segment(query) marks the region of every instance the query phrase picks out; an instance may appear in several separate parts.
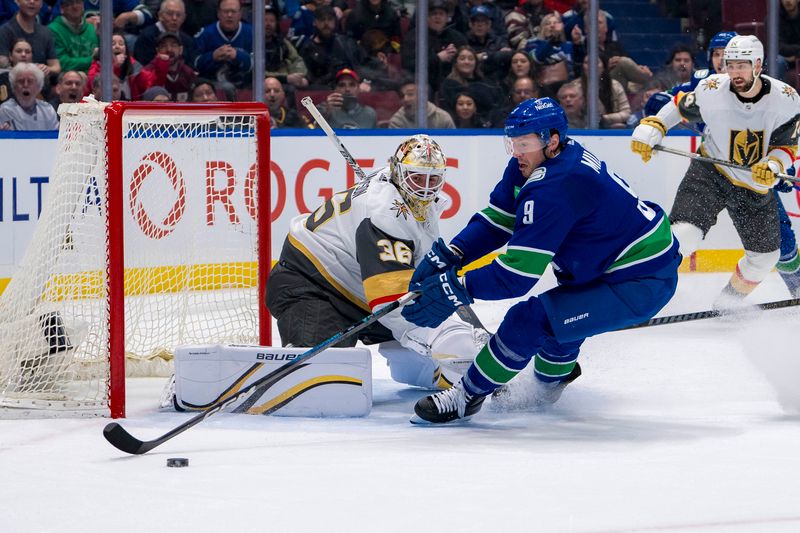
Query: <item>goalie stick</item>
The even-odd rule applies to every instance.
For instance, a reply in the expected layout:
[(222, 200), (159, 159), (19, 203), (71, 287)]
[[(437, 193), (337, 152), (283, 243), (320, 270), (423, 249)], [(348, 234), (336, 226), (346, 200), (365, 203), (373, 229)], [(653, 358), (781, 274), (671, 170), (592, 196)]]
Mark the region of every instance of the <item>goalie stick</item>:
[[(616, 331), (621, 331), (646, 327), (683, 322), (727, 316), (729, 313), (725, 311), (713, 310), (703, 311), (672, 315), (652, 318), (645, 322), (622, 328)], [(756, 304), (747, 307), (743, 307), (742, 311), (762, 310), (762, 311), (786, 308), (800, 305), (800, 298), (791, 299), (764, 303)]]
[[(705, 156), (695, 153), (678, 150), (661, 145), (655, 145), (653, 148), (654, 150), (685, 157), (703, 162), (709, 163), (736, 169), (750, 171), (750, 167), (733, 163), (722, 159), (714, 158)], [(783, 173), (776, 173), (775, 175), (778, 179), (792, 182), (793, 183), (800, 183), (800, 178)]]
[(240, 399), (258, 390), (264, 391), (293, 371), (295, 366), (301, 362), (305, 362), (337, 343), (353, 335), (373, 323), (380, 318), (410, 302), (419, 296), (421, 292), (416, 291), (408, 293), (336, 334), (305, 352), (279, 368), (249, 385), (231, 397), (221, 400), (158, 438), (147, 441), (140, 440), (133, 436), (118, 423), (112, 422), (106, 425), (103, 431), (104, 436), (108, 442), (121, 451), (135, 455), (143, 454), (151, 450), (226, 408)]
[(358, 176), (359, 180), (365, 180), (366, 176), (364, 172), (360, 167), (351, 154), (341, 141), (315, 105), (310, 97), (306, 96), (300, 101), (309, 112), (326, 134), (326, 135), (336, 147), (340, 153)]

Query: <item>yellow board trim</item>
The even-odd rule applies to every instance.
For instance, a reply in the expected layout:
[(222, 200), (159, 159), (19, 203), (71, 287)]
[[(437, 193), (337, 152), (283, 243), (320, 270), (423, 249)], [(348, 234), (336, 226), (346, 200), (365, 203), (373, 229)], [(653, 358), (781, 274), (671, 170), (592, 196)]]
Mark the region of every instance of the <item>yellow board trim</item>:
[[(225, 288), (250, 288), (257, 285), (257, 266), (255, 262), (245, 263), (193, 265), (190, 277), (189, 290), (217, 290)], [(179, 291), (183, 289), (175, 284), (187, 267), (183, 266), (163, 266), (147, 268), (126, 269), (126, 295), (139, 295)], [(53, 276), (47, 285), (47, 301), (60, 301), (69, 296), (73, 298), (98, 298), (101, 294), (101, 273), (97, 271)], [(743, 255), (743, 250), (726, 250), (698, 250), (694, 255), (694, 260), (686, 256), (683, 260), (679, 272), (731, 272)], [(491, 263), (499, 254), (493, 252), (465, 266), (458, 275), (482, 267)], [(163, 278), (163, 282), (152, 285), (141, 284), (134, 286), (132, 280), (139, 278), (146, 279), (158, 276)], [(5, 291), (12, 278), (0, 278), (0, 294)], [(242, 270), (241, 274), (230, 275), (232, 265), (238, 265)], [(365, 303), (357, 303), (361, 307), (365, 307)], [(272, 267), (277, 262), (273, 260)]]

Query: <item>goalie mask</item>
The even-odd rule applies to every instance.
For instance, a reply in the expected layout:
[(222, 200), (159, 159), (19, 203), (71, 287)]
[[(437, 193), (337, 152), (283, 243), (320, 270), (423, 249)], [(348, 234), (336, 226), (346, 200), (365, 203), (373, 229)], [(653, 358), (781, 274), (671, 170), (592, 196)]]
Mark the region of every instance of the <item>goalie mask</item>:
[(446, 168), (446, 159), (439, 145), (427, 135), (421, 134), (411, 137), (402, 143), (390, 160), (391, 178), (417, 221), (425, 221), (429, 205), (434, 201), (444, 185)]

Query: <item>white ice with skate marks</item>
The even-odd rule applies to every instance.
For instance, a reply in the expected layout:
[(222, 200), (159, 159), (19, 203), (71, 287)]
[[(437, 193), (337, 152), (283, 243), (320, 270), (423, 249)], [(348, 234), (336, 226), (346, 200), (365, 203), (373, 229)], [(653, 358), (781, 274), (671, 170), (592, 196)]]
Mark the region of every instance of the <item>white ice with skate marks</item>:
[[(561, 531), (593, 532), (622, 531), (800, 531), (800, 392), (799, 308), (764, 312), (745, 321), (714, 319), (601, 335), (586, 342), (580, 359), (584, 373), (550, 409), (534, 413), (497, 413), (485, 408), (467, 424), (451, 427), (416, 427), (408, 423), (414, 402), (426, 393), (392, 382), (383, 361), (375, 355), (374, 407), (369, 417), (357, 419), (307, 419), (218, 414), (143, 456), (127, 456), (111, 447), (100, 434), (107, 420), (0, 420), (0, 529), (11, 532), (272, 531), (278, 532)], [(164, 379), (129, 379), (129, 417), (121, 423), (139, 439), (154, 439), (189, 418), (189, 414), (158, 412), (156, 405)], [(706, 310), (729, 276), (721, 274), (683, 275), (676, 297), (662, 314)], [(789, 297), (776, 273), (752, 294), (753, 301), (773, 301)], [(490, 328), (495, 330), (508, 304), (479, 302), (474, 309)], [(188, 457), (189, 468), (166, 468), (167, 457)]]

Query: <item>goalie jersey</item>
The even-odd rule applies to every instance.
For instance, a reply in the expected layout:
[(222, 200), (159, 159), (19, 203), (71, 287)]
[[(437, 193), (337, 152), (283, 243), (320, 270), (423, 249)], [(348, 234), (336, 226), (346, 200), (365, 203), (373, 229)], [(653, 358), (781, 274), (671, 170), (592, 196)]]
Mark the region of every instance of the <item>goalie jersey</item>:
[[(307, 278), (316, 280), (328, 290), (336, 293), (368, 313), (406, 293), (415, 266), (429, 249), (439, 234), (438, 222), (441, 200), (428, 207), (431, 211), (423, 223), (415, 219), (394, 184), (390, 180), (388, 167), (371, 174), (364, 180), (347, 190), (337, 193), (311, 214), (298, 216), (291, 221), (289, 235), (282, 255), (290, 259), (294, 269), (301, 269)], [(379, 320), (400, 340), (409, 328), (415, 328), (396, 313), (392, 313)]]
[[(710, 76), (701, 81), (692, 92), (677, 94), (672, 102), (665, 105), (657, 115), (669, 130), (681, 120), (706, 123), (701, 149), (701, 154), (749, 167), (765, 158), (778, 161), (784, 173), (794, 162), (797, 149), (798, 123), (800, 116), (800, 98), (794, 88), (778, 80), (764, 75), (760, 76), (763, 89), (752, 98), (744, 98), (731, 89), (728, 74)], [(768, 187), (755, 183), (749, 170), (734, 169), (716, 165), (716, 170), (736, 185), (764, 194), (770, 191)]]

